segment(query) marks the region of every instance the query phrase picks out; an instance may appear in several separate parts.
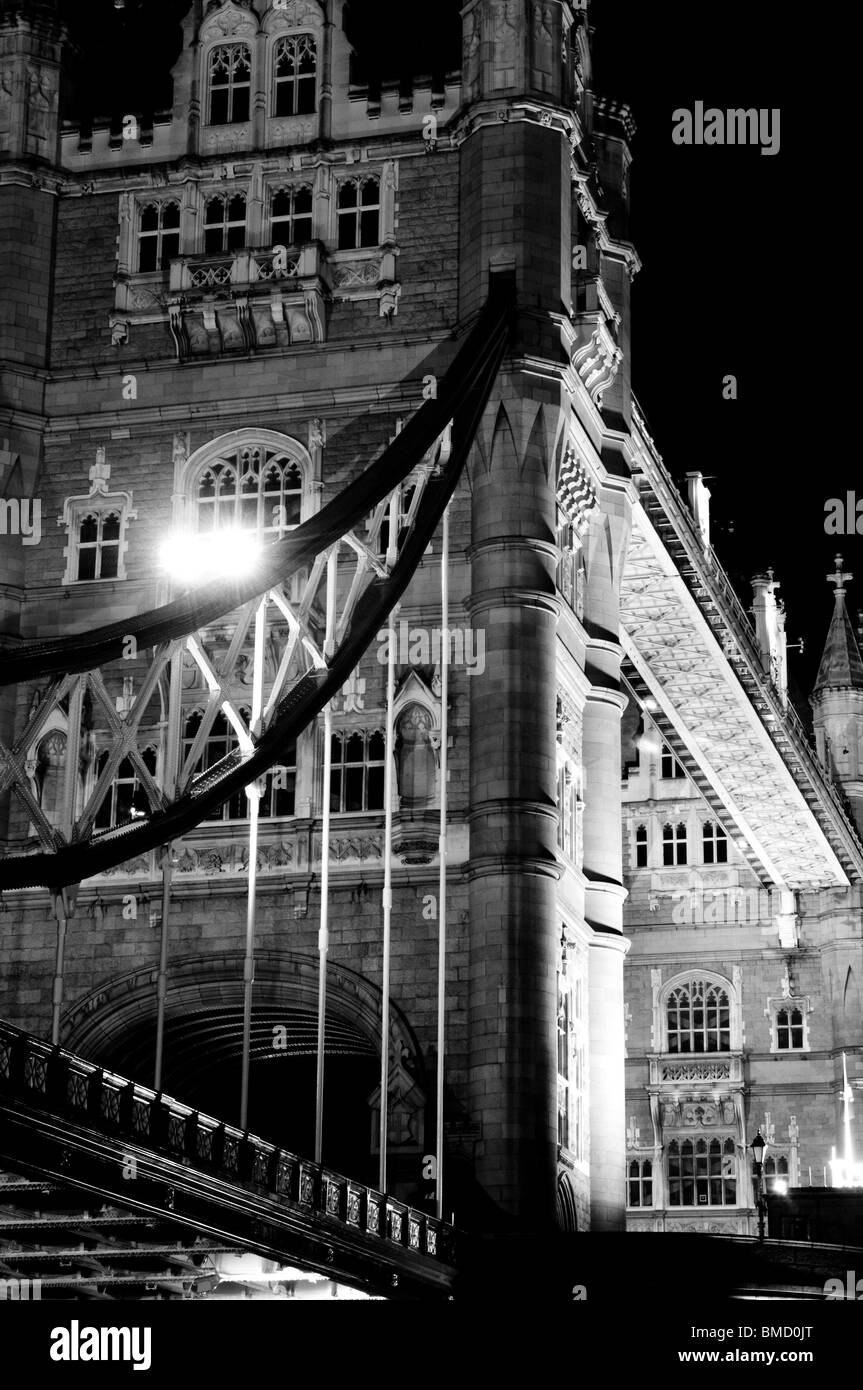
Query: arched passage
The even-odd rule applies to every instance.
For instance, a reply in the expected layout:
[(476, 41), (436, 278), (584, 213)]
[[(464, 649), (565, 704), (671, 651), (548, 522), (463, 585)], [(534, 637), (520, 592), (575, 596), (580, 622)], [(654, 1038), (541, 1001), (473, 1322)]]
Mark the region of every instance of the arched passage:
[[(257, 957), (253, 1006), (248, 1128), (266, 1138), (310, 1158), (314, 1150), (318, 962), (316, 957), (281, 953)], [(205, 1112), (236, 1124), (239, 1110), (243, 1004), (242, 955), (179, 958), (172, 963), (166, 1002), (163, 1092)], [(329, 965), (323, 1158), (329, 1166), (365, 1181), (376, 1181), (378, 1159), (373, 1151), (373, 1114), (368, 1103), (379, 1083), (381, 1002), (378, 988), (346, 967)], [(143, 1084), (152, 1085), (156, 1026), (156, 973), (152, 967), (118, 978), (87, 996), (65, 1015), (62, 1037), (63, 1046)], [(391, 1065), (401, 1061), (423, 1091), (422, 1062), (414, 1036), (398, 1009), (392, 1008), (390, 1029)]]

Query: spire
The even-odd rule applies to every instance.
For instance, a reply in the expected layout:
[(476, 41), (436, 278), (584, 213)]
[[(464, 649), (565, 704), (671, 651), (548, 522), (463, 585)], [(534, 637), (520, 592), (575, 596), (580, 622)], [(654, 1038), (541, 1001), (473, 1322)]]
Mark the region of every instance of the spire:
[(853, 578), (853, 574), (843, 570), (843, 556), (836, 555), (836, 572), (826, 576), (827, 580), (835, 585), (835, 607), (815, 686), (815, 694), (829, 688), (851, 688), (863, 690), (863, 661), (854, 628), (845, 604), (846, 582)]

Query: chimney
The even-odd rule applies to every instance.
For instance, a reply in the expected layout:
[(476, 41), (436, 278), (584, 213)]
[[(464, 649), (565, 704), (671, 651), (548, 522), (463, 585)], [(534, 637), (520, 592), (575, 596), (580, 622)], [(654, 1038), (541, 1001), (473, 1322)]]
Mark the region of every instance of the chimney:
[(756, 637), (764, 669), (777, 689), (784, 705), (787, 701), (787, 660), (785, 622), (785, 614), (774, 593), (781, 586), (773, 579), (773, 569), (768, 569), (766, 573), (753, 576), (753, 612), (755, 617)]
[(704, 484), (701, 471), (686, 473), (688, 488), (689, 504), (697, 527), (701, 536), (703, 548), (707, 549), (710, 544), (710, 491)]

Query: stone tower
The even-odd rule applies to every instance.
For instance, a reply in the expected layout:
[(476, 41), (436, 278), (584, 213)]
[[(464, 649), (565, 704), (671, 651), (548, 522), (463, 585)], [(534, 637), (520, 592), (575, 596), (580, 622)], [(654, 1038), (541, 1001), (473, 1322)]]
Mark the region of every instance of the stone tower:
[[(37, 531), (44, 524), (39, 499), (32, 496), (42, 457), (45, 425), (44, 394), (50, 335), (49, 311), (53, 290), (58, 169), (60, 63), (64, 35), (54, 0), (1, 0), (0, 5), (0, 204), (3, 210), (4, 252), (0, 266), (0, 499), (0, 632), (5, 638), (19, 635), (23, 596), (25, 543), (38, 543)], [(0, 696), (0, 740), (8, 736), (13, 715), (13, 692), (7, 689)], [(0, 834), (5, 829), (8, 797), (0, 797)]]
[[(621, 708), (616, 593), (628, 530), (628, 470), (607, 440), (596, 404), (608, 387), (612, 412), (622, 423), (629, 409), (627, 377), (616, 372), (623, 355), (621, 327), (628, 300), (627, 250), (608, 233), (600, 177), (609, 182), (611, 205), (621, 209), (628, 156), (619, 130), (594, 139), (585, 15), (559, 0), (472, 0), (464, 16), (463, 95), (469, 103), (461, 154), (461, 319), (478, 310), (492, 273), (510, 271), (516, 282), (517, 325), (514, 349), (490, 402), (472, 468), (472, 621), (484, 630), (493, 695), (472, 691), (470, 917), (471, 921), (470, 1070), (473, 1105), (485, 1117), (476, 1176), (505, 1210), (535, 1230), (552, 1224), (557, 1141), (555, 961), (561, 934), (556, 836), (554, 699), (557, 667), (575, 657), (587, 678), (578, 715), (582, 729), (584, 922), (589, 930), (591, 1226), (614, 1228), (623, 1221), (623, 1026), (619, 753)], [(570, 449), (574, 419), (586, 430), (608, 470), (596, 510), (581, 536), (587, 576), (583, 618), (590, 637), (580, 652), (562, 650), (555, 585), (556, 489)]]
[(851, 619), (846, 608), (846, 585), (854, 576), (843, 571), (843, 558), (837, 554), (835, 572), (826, 578), (835, 585), (835, 606), (811, 702), (819, 757), (841, 784), (851, 804), (858, 829), (863, 830), (863, 662)]

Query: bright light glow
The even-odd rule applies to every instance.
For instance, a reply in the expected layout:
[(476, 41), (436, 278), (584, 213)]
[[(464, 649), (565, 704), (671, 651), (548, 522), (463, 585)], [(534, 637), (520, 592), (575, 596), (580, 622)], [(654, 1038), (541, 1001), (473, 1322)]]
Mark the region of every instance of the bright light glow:
[(778, 1178), (774, 1180), (772, 1190), (776, 1195), (786, 1195), (788, 1190), (788, 1184), (786, 1180)]
[(160, 545), (159, 556), (160, 567), (170, 573), (175, 579), (188, 583), (198, 583), (218, 577), (241, 578), (254, 574), (261, 553), (261, 548), (255, 534), (236, 528), (225, 528), (213, 532), (194, 534), (172, 534)]

